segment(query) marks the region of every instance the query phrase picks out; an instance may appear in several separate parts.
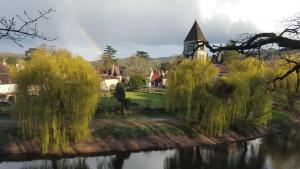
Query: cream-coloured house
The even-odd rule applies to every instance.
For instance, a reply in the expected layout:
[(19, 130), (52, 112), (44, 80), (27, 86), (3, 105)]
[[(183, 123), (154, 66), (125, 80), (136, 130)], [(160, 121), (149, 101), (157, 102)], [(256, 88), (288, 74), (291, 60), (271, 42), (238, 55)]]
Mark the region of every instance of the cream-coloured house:
[(120, 66), (115, 64), (113, 64), (111, 68), (105, 69), (101, 69), (101, 67), (96, 67), (96, 70), (99, 75), (100, 75), (102, 80), (101, 85), (101, 89), (104, 91), (109, 91), (114, 90), (115, 86), (116, 88), (117, 83), (121, 82), (123, 79), (120, 69)]
[(116, 87), (117, 83), (121, 82), (119, 81), (121, 80), (115, 77), (103, 77), (107, 79), (103, 79), (101, 83), (101, 89), (104, 91), (108, 91), (112, 90)]
[(16, 92), (16, 84), (13, 84), (10, 79), (9, 76), (8, 71), (8, 67), (5, 63), (1, 63), (0, 66), (0, 102), (13, 103), (15, 102)]

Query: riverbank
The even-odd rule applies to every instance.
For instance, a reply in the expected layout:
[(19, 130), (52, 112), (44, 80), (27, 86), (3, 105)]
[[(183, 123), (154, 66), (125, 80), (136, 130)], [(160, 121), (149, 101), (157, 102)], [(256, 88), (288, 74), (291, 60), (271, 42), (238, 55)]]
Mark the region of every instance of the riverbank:
[[(6, 141), (1, 143), (0, 144), (0, 160), (15, 160), (27, 158), (67, 157), (80, 156), (86, 156), (104, 154), (110, 154), (118, 152), (127, 151), (134, 152), (148, 150), (168, 149), (206, 145), (211, 145), (231, 142), (235, 142), (249, 140), (280, 132), (287, 128), (288, 126), (280, 124), (280, 122), (274, 122), (268, 127), (260, 126), (248, 128), (242, 132), (231, 130), (227, 131), (224, 135), (217, 137), (210, 137), (200, 134), (195, 130), (185, 127), (183, 122), (173, 117), (155, 116), (153, 117), (137, 116), (126, 118), (120, 118), (116, 116), (115, 118), (108, 118), (96, 119), (92, 121), (90, 126), (91, 134), (89, 137), (77, 143), (72, 143), (68, 148), (58, 151), (49, 150), (48, 154), (44, 156), (40, 156), (41, 153), (38, 141), (24, 141), (17, 139), (15, 125), (11, 124), (10, 128), (8, 127), (6, 132), (0, 132), (1, 138), (5, 137)], [(300, 115), (291, 118), (290, 126), (300, 123)]]

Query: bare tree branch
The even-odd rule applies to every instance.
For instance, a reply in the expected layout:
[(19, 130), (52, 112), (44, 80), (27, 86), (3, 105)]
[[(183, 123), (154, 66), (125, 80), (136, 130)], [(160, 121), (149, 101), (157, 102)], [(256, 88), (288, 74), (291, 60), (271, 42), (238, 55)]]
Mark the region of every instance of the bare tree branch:
[[(55, 10), (51, 8), (50, 9), (41, 11), (38, 11), (38, 16), (34, 17), (29, 16), (29, 15), (25, 10), (24, 12), (24, 16), (16, 15), (17, 16), (10, 19), (5, 18), (7, 17), (0, 17), (0, 39), (7, 39), (12, 41), (19, 46), (22, 47), (21, 41), (28, 37), (31, 38), (38, 38), (47, 41), (52, 41), (57, 39), (57, 37), (47, 36), (44, 34), (39, 32), (38, 26), (38, 22), (42, 19), (49, 19), (48, 15), (51, 13), (55, 12)], [(18, 22), (16, 20), (17, 18)]]

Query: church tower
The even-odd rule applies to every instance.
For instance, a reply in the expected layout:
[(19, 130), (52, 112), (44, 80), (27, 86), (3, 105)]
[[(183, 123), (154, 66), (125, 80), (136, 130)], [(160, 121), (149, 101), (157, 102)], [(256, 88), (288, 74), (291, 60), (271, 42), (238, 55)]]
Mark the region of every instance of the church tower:
[[(208, 55), (207, 52), (204, 51), (204, 42), (208, 42), (207, 41), (199, 26), (197, 21), (195, 21), (191, 29), (186, 37), (184, 41), (184, 48), (183, 55), (188, 58), (193, 59), (201, 59), (205, 61), (209, 60), (208, 59)], [(199, 46), (200, 46), (198, 49), (196, 48)]]

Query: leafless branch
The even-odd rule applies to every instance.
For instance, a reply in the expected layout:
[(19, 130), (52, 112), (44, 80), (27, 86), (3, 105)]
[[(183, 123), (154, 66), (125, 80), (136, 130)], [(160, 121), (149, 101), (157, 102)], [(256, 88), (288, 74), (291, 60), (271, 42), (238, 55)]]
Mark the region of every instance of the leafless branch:
[(47, 41), (53, 41), (57, 39), (57, 37), (47, 36), (44, 34), (39, 32), (38, 26), (38, 22), (43, 19), (50, 19), (48, 15), (54, 12), (55, 12), (55, 10), (51, 8), (47, 10), (38, 11), (38, 16), (34, 17), (31, 17), (25, 10), (23, 16), (17, 15), (15, 16), (17, 17), (13, 17), (10, 19), (5, 18), (7, 17), (0, 17), (0, 39), (7, 39), (12, 41), (17, 45), (22, 47), (21, 41), (28, 37), (31, 38), (38, 38)]

